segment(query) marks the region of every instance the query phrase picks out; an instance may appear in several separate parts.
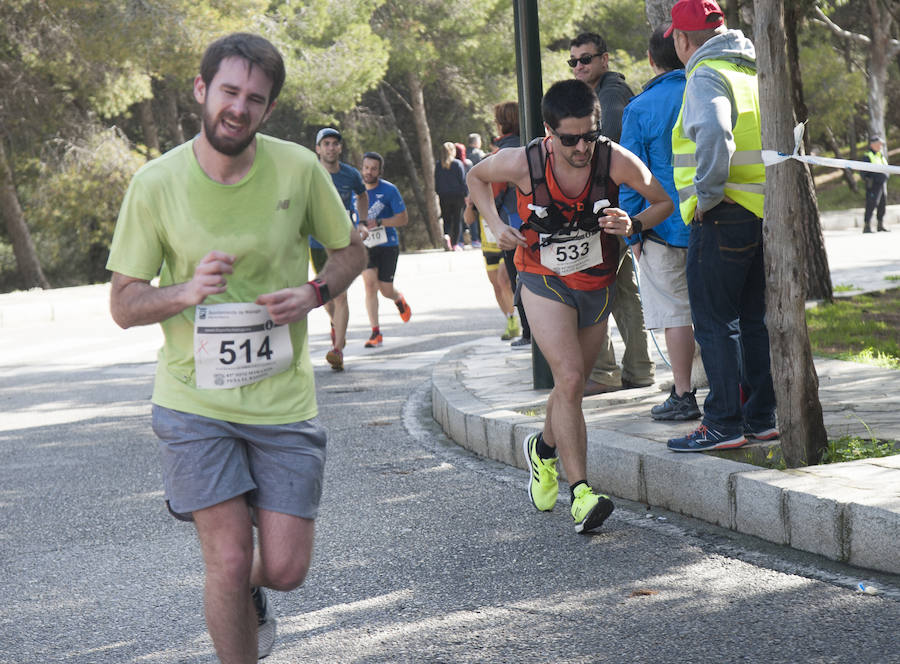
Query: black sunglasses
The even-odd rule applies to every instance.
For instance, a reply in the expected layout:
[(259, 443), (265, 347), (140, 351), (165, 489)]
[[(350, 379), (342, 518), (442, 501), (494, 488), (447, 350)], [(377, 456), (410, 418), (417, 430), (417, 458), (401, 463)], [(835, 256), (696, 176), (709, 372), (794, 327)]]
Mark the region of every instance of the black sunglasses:
[(599, 130), (595, 130), (582, 134), (561, 134), (552, 129), (551, 132), (558, 137), (563, 146), (570, 147), (576, 146), (580, 140), (584, 140), (588, 144), (596, 142), (601, 135)]
[(571, 68), (575, 68), (579, 62), (584, 65), (588, 65), (595, 57), (599, 57), (603, 55), (603, 53), (596, 53), (594, 54), (586, 54), (581, 56), (577, 58), (570, 58), (567, 62)]

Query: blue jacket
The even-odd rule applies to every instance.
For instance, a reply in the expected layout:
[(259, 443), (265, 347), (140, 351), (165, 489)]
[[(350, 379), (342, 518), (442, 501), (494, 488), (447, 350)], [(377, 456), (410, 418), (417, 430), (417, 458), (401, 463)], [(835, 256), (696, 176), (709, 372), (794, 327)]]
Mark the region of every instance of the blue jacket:
[[(681, 218), (673, 176), (671, 134), (680, 110), (686, 81), (684, 69), (664, 73), (650, 80), (644, 87), (642, 92), (631, 100), (624, 110), (620, 145), (632, 152), (645, 163), (673, 200), (675, 209), (667, 219), (647, 232), (674, 246), (687, 247), (690, 230)], [(648, 207), (646, 201), (634, 190), (626, 185), (620, 185), (619, 206), (632, 216)], [(633, 245), (637, 240), (637, 236), (631, 236), (626, 241)]]

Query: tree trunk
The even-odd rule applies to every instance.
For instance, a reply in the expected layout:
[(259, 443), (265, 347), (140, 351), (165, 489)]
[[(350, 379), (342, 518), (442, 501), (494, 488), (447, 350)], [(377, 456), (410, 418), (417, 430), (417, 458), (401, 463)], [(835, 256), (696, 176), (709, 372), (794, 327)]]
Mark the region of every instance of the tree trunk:
[(5, 220), (7, 231), (11, 241), (18, 269), (24, 288), (33, 288), (38, 287), (47, 289), (51, 286), (43, 274), (36, 251), (26, 224), (13, 181), (12, 172), (7, 160), (3, 141), (0, 139), (0, 215)]
[[(840, 150), (833, 132), (830, 126), (825, 125), (825, 134), (828, 147), (837, 159), (843, 159)], [(858, 184), (854, 176), (852, 169), (848, 168), (844, 168), (842, 174), (845, 181), (852, 192), (858, 193)]]
[(379, 98), (383, 111), (387, 117), (391, 128), (397, 136), (404, 162), (409, 175), (415, 200), (432, 246), (437, 246), (441, 243), (439, 236), (434, 236), (434, 228), (428, 221), (429, 217), (422, 186), (416, 166), (404, 134), (398, 125), (395, 114), (384, 90), (384, 84), (378, 87)]
[[(767, 292), (767, 326), (770, 334), (772, 370), (777, 402), (782, 452), (790, 468), (817, 463), (827, 442), (822, 410), (818, 395), (818, 379), (813, 361), (805, 319), (806, 283), (805, 275), (809, 266), (806, 236), (812, 226), (808, 214), (816, 209), (811, 177), (807, 165), (794, 159), (767, 168), (764, 233)], [(783, 0), (757, 0), (754, 22), (758, 63), (760, 99), (763, 149), (780, 150), (793, 142), (794, 115), (790, 96), (783, 93), (790, 85), (787, 63)]]
[[(428, 236), (439, 238), (444, 234), (439, 224), (439, 217), (433, 176), (435, 168), (435, 163), (430, 132), (427, 120), (422, 81), (416, 72), (409, 72), (407, 76), (413, 111), (414, 124), (419, 140), (420, 160), (425, 186), (425, 204), (427, 212), (427, 222), (432, 230)], [(439, 247), (440, 243), (434, 243), (433, 247)]]
[(147, 157), (151, 158), (160, 154), (160, 148), (157, 125), (152, 112), (152, 99), (146, 99), (138, 103), (138, 108), (139, 118), (143, 132), (144, 144), (148, 151)]
[(645, 6), (648, 23), (653, 31), (660, 25), (668, 25), (671, 21), (671, 9), (677, 0), (645, 0)]
[(172, 86), (173, 81), (167, 78), (161, 85), (161, 91), (165, 115), (165, 119), (167, 132), (174, 147), (185, 142), (184, 134), (179, 117), (177, 102), (177, 97)]
[(869, 55), (868, 101), (870, 112), (870, 133), (881, 136), (885, 142), (883, 148), (884, 154), (888, 154), (887, 139), (885, 128), (885, 99), (887, 92), (888, 64), (896, 50), (892, 50), (892, 41), (891, 36), (893, 21), (890, 11), (878, 12), (878, 0), (868, 0), (870, 14), (871, 40)]

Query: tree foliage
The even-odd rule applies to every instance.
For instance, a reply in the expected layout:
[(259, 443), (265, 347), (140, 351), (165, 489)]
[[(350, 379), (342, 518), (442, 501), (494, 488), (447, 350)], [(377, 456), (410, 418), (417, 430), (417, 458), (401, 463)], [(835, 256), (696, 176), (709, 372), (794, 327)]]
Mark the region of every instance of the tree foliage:
[[(121, 193), (119, 188), (140, 161), (173, 147), (199, 130), (198, 111), (190, 90), (203, 50), (216, 37), (238, 30), (262, 33), (282, 50), (288, 71), (286, 86), (265, 131), (311, 147), (316, 130), (327, 123), (340, 127), (345, 137), (345, 160), (357, 161), (364, 150), (377, 149), (387, 158), (386, 177), (395, 181), (410, 199), (411, 223), (404, 235), (413, 245), (431, 242), (422, 222), (436, 214), (430, 194), (435, 145), (446, 140), (463, 143), (470, 132), (480, 133), (487, 143), (494, 132), (493, 105), (516, 98), (517, 84), (513, 7), (511, 0), (6, 0), (0, 3), (0, 132), (11, 190), (21, 204), (1, 210), (21, 208), (18, 229), (30, 229), (40, 239), (37, 250), (54, 284), (103, 279), (103, 257), (90, 247), (101, 246), (113, 225)], [(649, 32), (647, 7), (653, 4), (657, 16), (672, 0), (640, 4), (631, 0), (541, 0), (539, 4), (543, 86), (572, 75), (566, 63), (569, 40), (579, 32), (595, 31), (607, 38), (612, 69), (623, 73), (635, 93), (652, 76), (645, 55)], [(806, 20), (800, 28), (805, 97), (811, 110), (810, 132), (817, 141), (828, 125), (841, 142), (852, 143), (854, 127), (865, 133), (866, 89), (867, 51), (858, 44), (843, 42), (812, 20), (814, 0), (798, 0)], [(823, 0), (818, 3), (834, 22), (851, 31), (866, 34), (868, 14), (846, 0)], [(0, 289), (19, 284), (10, 252), (6, 224), (0, 224)], [(890, 64), (886, 94), (889, 101), (900, 99), (896, 60)], [(866, 5), (896, 12), (898, 0), (864, 0)], [(76, 168), (87, 168), (86, 182), (77, 184)], [(887, 114), (888, 130), (896, 128), (896, 115)], [(63, 253), (73, 268), (58, 270)], [(75, 251), (85, 252), (86, 261), (73, 260)], [(113, 186), (94, 186), (105, 177)], [(106, 172), (97, 160), (109, 160)], [(753, 5), (741, 1), (742, 12)], [(896, 39), (898, 20), (891, 25)]]

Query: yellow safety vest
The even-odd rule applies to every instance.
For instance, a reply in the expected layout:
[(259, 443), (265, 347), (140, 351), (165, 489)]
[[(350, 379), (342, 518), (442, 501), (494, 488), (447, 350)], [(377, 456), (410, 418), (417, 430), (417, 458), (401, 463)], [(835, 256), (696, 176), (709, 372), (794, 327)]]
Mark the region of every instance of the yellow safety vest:
[(874, 152), (870, 149), (865, 152), (865, 155), (870, 163), (876, 164), (887, 165), (886, 157), (883, 151)]
[[(755, 72), (730, 62), (719, 60), (702, 60), (687, 75), (688, 81), (700, 65), (709, 67), (720, 73), (729, 84), (736, 107), (737, 121), (733, 130), (735, 150), (730, 163), (728, 179), (724, 187), (724, 195), (762, 218), (764, 205), (765, 169), (761, 155), (761, 130), (757, 80)], [(679, 195), (680, 211), (685, 224), (691, 224), (698, 201), (694, 180), (696, 173), (696, 144), (685, 136), (683, 129), (683, 114), (684, 102), (672, 132), (673, 168), (674, 182)]]

